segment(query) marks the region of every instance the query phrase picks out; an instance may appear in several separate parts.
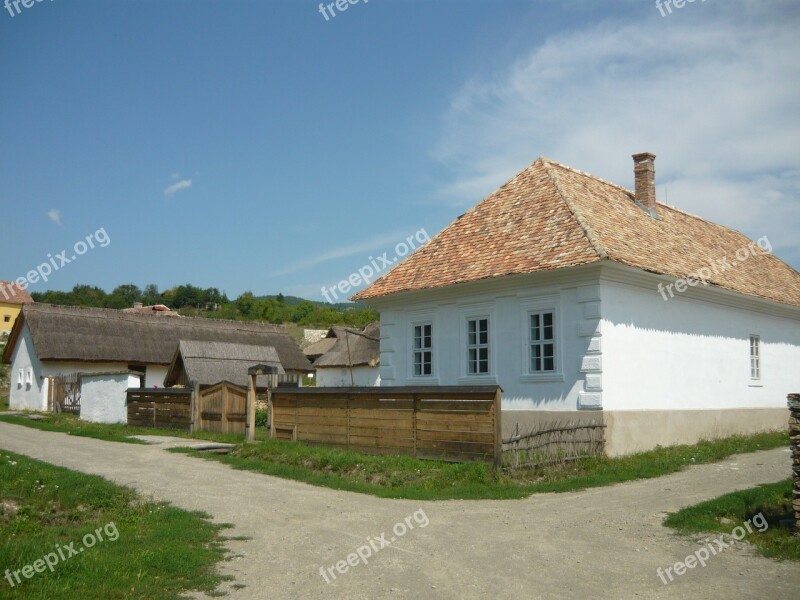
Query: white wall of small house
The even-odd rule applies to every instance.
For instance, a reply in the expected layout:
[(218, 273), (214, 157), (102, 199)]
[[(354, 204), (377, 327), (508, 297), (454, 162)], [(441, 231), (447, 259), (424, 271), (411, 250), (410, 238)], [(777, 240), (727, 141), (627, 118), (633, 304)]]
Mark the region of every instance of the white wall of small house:
[[(504, 411), (541, 409), (551, 411), (563, 411), (596, 406), (600, 398), (584, 389), (583, 357), (594, 352), (591, 345), (594, 322), (599, 319), (599, 268), (583, 268), (530, 276), (512, 277), (405, 295), (396, 299), (377, 300), (375, 304), (381, 314), (381, 386), (430, 385), (474, 385), (495, 384), (503, 387), (502, 406)], [(529, 321), (531, 311), (556, 311), (556, 370), (552, 373), (535, 374), (530, 371)], [(468, 318), (489, 317), (489, 375), (467, 375), (466, 331)], [(413, 326), (426, 323), (433, 324), (433, 372), (431, 376), (414, 376), (413, 371)]]
[[(10, 370), (9, 405), (10, 409), (27, 410), (47, 410), (47, 377), (77, 373), (106, 372), (127, 370), (127, 363), (111, 362), (53, 361), (41, 361), (36, 352), (28, 326), (26, 323), (23, 327), (12, 354)], [(18, 378), (21, 370), (23, 379)]]
[(126, 389), (139, 386), (139, 376), (126, 373), (106, 373), (95, 375), (89, 375), (82, 378), (80, 418), (85, 421), (103, 423), (127, 423)]
[(361, 366), (352, 368), (352, 378), (350, 368), (318, 368), (316, 372), (316, 385), (319, 387), (349, 387), (354, 385), (358, 387), (374, 387), (379, 386), (381, 382), (380, 375), (380, 370), (378, 367)]
[[(624, 280), (621, 270), (613, 270), (612, 277), (601, 283), (602, 309), (602, 403), (605, 410), (691, 410), (733, 408), (786, 408), (786, 394), (800, 390), (800, 309), (792, 310), (719, 290), (698, 288), (665, 299), (658, 291), (659, 278)], [(761, 350), (761, 380), (751, 380), (749, 337), (759, 335)]]
[(164, 365), (147, 365), (145, 377), (145, 387), (150, 388), (158, 387), (160, 388), (164, 387), (164, 380), (167, 374), (169, 366)]

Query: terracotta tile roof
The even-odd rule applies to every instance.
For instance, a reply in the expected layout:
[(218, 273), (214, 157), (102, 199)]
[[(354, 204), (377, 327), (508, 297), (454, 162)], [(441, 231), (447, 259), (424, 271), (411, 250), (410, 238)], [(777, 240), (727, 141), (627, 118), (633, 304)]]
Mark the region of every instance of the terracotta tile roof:
[[(710, 284), (749, 295), (800, 307), (800, 274), (775, 256), (757, 251), (743, 261), (736, 260), (736, 251), (750, 247), (753, 242), (740, 233), (660, 203), (657, 207), (658, 219), (652, 217), (633, 201), (633, 192), (585, 173), (541, 157), (535, 162), (444, 229), (427, 244), (370, 286), (353, 296), (352, 300), (365, 300), (400, 292), (435, 288), (507, 275), (531, 273), (592, 263), (607, 259), (648, 271), (678, 278), (695, 275), (710, 262), (719, 268), (705, 278)], [(719, 262), (724, 260), (731, 266), (724, 268)]]
[(19, 304), (32, 303), (33, 299), (27, 291), (22, 289), (12, 282), (4, 281), (0, 281), (0, 302)]

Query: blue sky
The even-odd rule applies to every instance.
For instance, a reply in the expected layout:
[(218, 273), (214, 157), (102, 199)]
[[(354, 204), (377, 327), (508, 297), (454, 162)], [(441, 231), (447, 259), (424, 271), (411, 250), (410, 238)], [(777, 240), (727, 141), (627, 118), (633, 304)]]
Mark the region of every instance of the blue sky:
[(29, 289), (69, 289), (78, 282), (110, 289), (122, 283), (215, 286), (234, 297), (249, 289), (258, 295), (282, 292), (323, 301), (320, 287), (333, 285), (422, 228), (433, 235), (541, 154), (631, 188), (633, 152), (655, 152), (659, 199), (757, 238), (767, 235), (777, 256), (800, 269), (800, 37), (800, 5), (792, 1), (698, 0), (663, 16), (652, 1), (362, 0), (325, 21), (316, 2), (301, 0), (44, 0), (11, 15), (0, 4), (0, 279), (16, 279), (63, 250), (102, 228), (112, 242), (90, 250)]

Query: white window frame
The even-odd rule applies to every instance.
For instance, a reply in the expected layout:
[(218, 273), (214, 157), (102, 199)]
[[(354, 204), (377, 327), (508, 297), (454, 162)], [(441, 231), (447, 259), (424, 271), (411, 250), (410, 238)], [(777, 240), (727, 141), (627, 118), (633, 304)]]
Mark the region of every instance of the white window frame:
[(750, 372), (750, 381), (755, 384), (761, 383), (763, 370), (762, 367), (762, 348), (760, 335), (750, 334), (748, 338), (749, 342)]
[(17, 378), (17, 387), (20, 388), (24, 385), (24, 371), (23, 367), (18, 369)]
[[(555, 295), (521, 299), (521, 336), (522, 372), (520, 376), (520, 382), (555, 382), (564, 381), (563, 364), (563, 353), (564, 341), (560, 297)], [(544, 313), (552, 313), (553, 317), (554, 371), (532, 371), (532, 362), (531, 315)]]
[(28, 368), (25, 375), (25, 385), (29, 386), (32, 385), (33, 381), (33, 370), (32, 368)]
[[(437, 344), (434, 343), (435, 330), (433, 320), (427, 320), (423, 321), (415, 321), (411, 323), (411, 355), (410, 374), (412, 378), (429, 380), (435, 377), (436, 361), (434, 350)], [(426, 347), (422, 346), (418, 348), (416, 345), (417, 335), (416, 337), (417, 328), (422, 328), (422, 339), (425, 339), (424, 330), (425, 327), (430, 327), (430, 345)], [(416, 373), (417, 359), (417, 355), (422, 354), (423, 359), (421, 364), (424, 372), (424, 354), (427, 352), (430, 356), (430, 373)]]
[[(493, 329), (490, 316), (487, 314), (468, 316), (464, 321), (464, 331), (465, 343), (463, 347), (464, 351), (464, 359), (465, 363), (464, 376), (469, 378), (484, 377), (492, 376), (493, 368), (491, 335)], [(481, 342), (481, 334), (480, 325), (481, 321), (486, 321), (486, 338), (485, 342)], [(470, 372), (470, 366), (473, 361), (469, 356), (474, 349), (475, 353), (476, 372)], [(475, 322), (475, 343), (471, 343), (470, 338), (470, 324)], [(480, 371), (480, 363), (485, 361), (486, 365), (486, 371)], [(485, 349), (486, 353), (486, 358), (481, 360), (480, 351)]]

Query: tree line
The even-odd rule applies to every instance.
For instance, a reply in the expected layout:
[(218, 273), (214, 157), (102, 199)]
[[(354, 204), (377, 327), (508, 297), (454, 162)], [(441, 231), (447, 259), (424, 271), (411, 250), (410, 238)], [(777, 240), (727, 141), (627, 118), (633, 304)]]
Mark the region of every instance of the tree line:
[(86, 285), (77, 285), (70, 291), (48, 291), (30, 293), (35, 302), (63, 305), (120, 309), (132, 307), (136, 303), (141, 303), (145, 306), (163, 304), (183, 315), (201, 317), (240, 320), (255, 320), (280, 324), (287, 323), (324, 328), (334, 325), (361, 327), (379, 318), (378, 313), (363, 305), (344, 303), (334, 305), (281, 294), (273, 296), (255, 296), (250, 290), (231, 301), (225, 293), (214, 287), (203, 289), (190, 284), (180, 285), (161, 292), (156, 284), (148, 284), (143, 289), (134, 284), (119, 285), (108, 294), (101, 287)]

